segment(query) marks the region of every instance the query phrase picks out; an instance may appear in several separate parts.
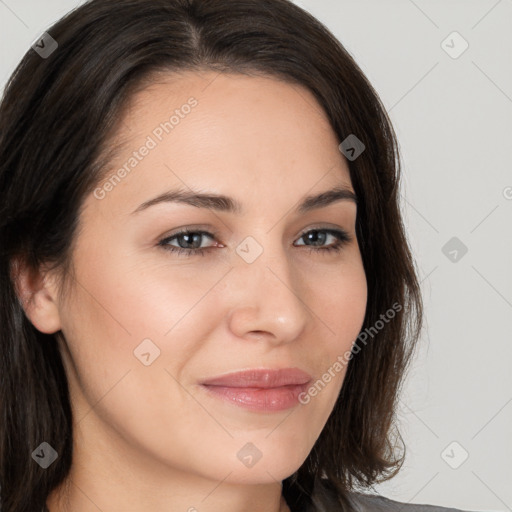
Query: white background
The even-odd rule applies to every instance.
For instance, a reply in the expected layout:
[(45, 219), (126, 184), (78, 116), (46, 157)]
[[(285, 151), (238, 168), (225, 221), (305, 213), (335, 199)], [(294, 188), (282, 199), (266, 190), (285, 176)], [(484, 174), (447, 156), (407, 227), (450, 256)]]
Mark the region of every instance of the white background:
[[(400, 142), (403, 169), (402, 186), (403, 213), (422, 282), (426, 320), (421, 349), (415, 359), (400, 402), (399, 419), (407, 450), (406, 464), (396, 478), (375, 488), (383, 495), (399, 501), (434, 504), (478, 511), (512, 511), (512, 375), (510, 371), (512, 355), (512, 169), (510, 153), (512, 146), (512, 0), (296, 0), (299, 4), (323, 22), (352, 54), (378, 92), (391, 117)], [(0, 0), (0, 85), (1, 89), (25, 52), (52, 23), (81, 2), (67, 0)], [(468, 248), (468, 252), (453, 263), (441, 249), (454, 236)], [(454, 59), (444, 49), (456, 55), (465, 43), (452, 34), (456, 30), (470, 47)], [(464, 450), (470, 455), (456, 470), (449, 466), (460, 461)], [(454, 441), (459, 444), (444, 451)]]

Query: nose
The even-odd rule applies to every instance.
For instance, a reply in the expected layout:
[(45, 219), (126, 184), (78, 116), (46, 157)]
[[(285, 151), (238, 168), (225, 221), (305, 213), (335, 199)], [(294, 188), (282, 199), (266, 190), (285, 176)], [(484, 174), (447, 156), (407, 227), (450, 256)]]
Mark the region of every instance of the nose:
[(247, 339), (264, 340), (273, 344), (280, 344), (292, 342), (300, 337), (311, 317), (311, 313), (307, 305), (307, 299), (304, 295), (306, 287), (301, 285), (300, 275), (290, 264), (283, 250), (276, 250), (271, 255), (269, 250), (264, 250), (260, 257), (250, 264), (236, 256), (235, 267), (230, 273), (229, 282), (225, 283), (229, 290), (230, 299), (228, 318), (229, 329), (238, 337)]

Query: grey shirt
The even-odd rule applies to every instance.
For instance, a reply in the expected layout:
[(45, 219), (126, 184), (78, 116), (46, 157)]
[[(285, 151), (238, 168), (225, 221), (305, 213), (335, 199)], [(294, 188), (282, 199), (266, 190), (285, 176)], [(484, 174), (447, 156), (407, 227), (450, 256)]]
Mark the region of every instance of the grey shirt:
[(417, 504), (406, 503), (400, 502), (376, 495), (365, 495), (357, 493), (352, 493), (349, 498), (353, 501), (353, 505), (357, 512), (465, 512), (460, 509), (450, 508), (435, 505)]
[(339, 503), (336, 493), (331, 485), (327, 485), (326, 481), (317, 477), (314, 484), (312, 495), (313, 504), (309, 504), (304, 510), (292, 511), (293, 512), (344, 512), (348, 509), (351, 512), (467, 512), (460, 509), (450, 508), (434, 505), (405, 503), (393, 500), (376, 494), (372, 494), (353, 491), (348, 493), (347, 497), (351, 507), (346, 506), (342, 507)]

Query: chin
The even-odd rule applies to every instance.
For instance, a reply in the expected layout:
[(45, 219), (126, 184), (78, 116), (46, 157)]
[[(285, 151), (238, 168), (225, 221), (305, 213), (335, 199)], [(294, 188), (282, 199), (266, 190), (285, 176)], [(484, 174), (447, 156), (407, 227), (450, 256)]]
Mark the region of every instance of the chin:
[(247, 465), (237, 459), (234, 465), (232, 464), (226, 473), (232, 472), (227, 480), (234, 483), (266, 484), (284, 480), (297, 471), (306, 459), (307, 455), (297, 454), (297, 450), (280, 453), (279, 449), (271, 452), (266, 458), (264, 454), (256, 461), (251, 461), (248, 457), (245, 462)]
[[(259, 462), (261, 463), (251, 468), (236, 468), (225, 481), (234, 484), (242, 484), (261, 485), (279, 482), (287, 478), (297, 471), (300, 466), (289, 464), (284, 464), (278, 461), (272, 464), (263, 465), (262, 461)], [(218, 478), (218, 472), (215, 473), (215, 478)]]

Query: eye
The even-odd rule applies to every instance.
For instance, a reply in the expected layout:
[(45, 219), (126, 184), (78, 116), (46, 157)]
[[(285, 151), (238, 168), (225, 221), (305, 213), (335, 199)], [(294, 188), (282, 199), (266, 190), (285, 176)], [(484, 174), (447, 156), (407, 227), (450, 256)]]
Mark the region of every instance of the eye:
[[(158, 246), (161, 246), (165, 250), (181, 255), (189, 256), (197, 254), (204, 256), (206, 252), (214, 248), (214, 246), (205, 247), (201, 247), (204, 237), (215, 239), (215, 235), (207, 231), (193, 230), (183, 230), (163, 239), (158, 242)], [(298, 245), (303, 246), (316, 253), (339, 252), (345, 244), (350, 242), (353, 238), (346, 231), (339, 229), (315, 229), (309, 230), (303, 233), (298, 240), (305, 239), (308, 243)], [(323, 246), (329, 237), (334, 238), (334, 242), (326, 246)], [(170, 244), (174, 241), (178, 241), (178, 246)], [(311, 247), (309, 243), (312, 243)]]
[(320, 252), (318, 251), (328, 252), (333, 251), (338, 252), (343, 248), (345, 244), (351, 241), (352, 237), (344, 230), (332, 229), (315, 229), (304, 232), (299, 239), (305, 238), (310, 243), (322, 245), (328, 237), (332, 237), (336, 240), (328, 246), (318, 248), (315, 244), (309, 250)]
[[(185, 229), (169, 237), (163, 239), (159, 241), (158, 245), (163, 247), (165, 250), (179, 254), (189, 256), (189, 255), (198, 254), (204, 255), (204, 254), (208, 248), (200, 248), (202, 239), (204, 237), (208, 237), (214, 240), (214, 235), (206, 231), (190, 230)], [(170, 245), (170, 241), (178, 240), (178, 247)]]

